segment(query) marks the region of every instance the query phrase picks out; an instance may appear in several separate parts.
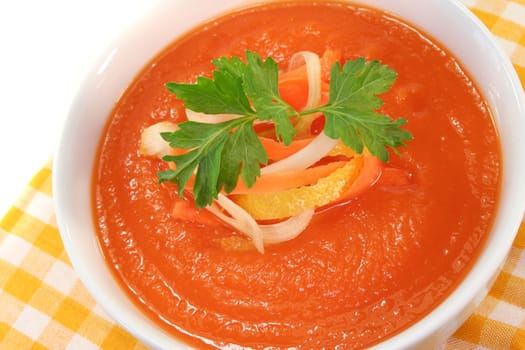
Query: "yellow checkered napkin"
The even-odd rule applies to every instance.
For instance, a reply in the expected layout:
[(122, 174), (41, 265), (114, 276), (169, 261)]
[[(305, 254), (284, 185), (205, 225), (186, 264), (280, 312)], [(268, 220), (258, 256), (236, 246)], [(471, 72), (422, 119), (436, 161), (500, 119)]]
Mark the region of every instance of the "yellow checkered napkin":
[(114, 323), (96, 303), (88, 293), (73, 270), (68, 259), (61, 241), (55, 220), (51, 192), (51, 168), (46, 165), (33, 179), (21, 197), (0, 222), (0, 349), (18, 350), (29, 349), (146, 349), (143, 345)]
[[(146, 347), (113, 322), (89, 295), (72, 268), (66, 255), (56, 226), (51, 188), (51, 171), (48, 164), (36, 175), (20, 198), (0, 222), (0, 349), (70, 349), (74, 350), (95, 349), (145, 349)], [(493, 288), (475, 312), (446, 344), (445, 349), (525, 349), (525, 222), (519, 232), (506, 263)], [(525, 0), (462, 0), (495, 34), (499, 43), (512, 60), (522, 82), (525, 83)]]

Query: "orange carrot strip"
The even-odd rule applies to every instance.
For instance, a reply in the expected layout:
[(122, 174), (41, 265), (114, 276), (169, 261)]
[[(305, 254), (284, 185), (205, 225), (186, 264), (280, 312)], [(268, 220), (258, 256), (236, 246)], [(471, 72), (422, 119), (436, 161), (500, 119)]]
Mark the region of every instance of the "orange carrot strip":
[[(308, 84), (307, 76), (306, 76), (292, 78), (280, 79), (278, 88), (280, 97), (289, 104), (296, 110), (302, 110), (305, 106), (307, 102), (309, 89)], [(306, 70), (304, 70), (304, 71), (306, 75)]]
[[(278, 87), (280, 96), (283, 100), (289, 104), (295, 109), (299, 111), (304, 108), (307, 102), (308, 96), (308, 81), (306, 76), (302, 78), (297, 78), (282, 80), (279, 81), (279, 85)], [(323, 105), (328, 102), (329, 92), (329, 84), (325, 82), (321, 82), (321, 97), (320, 104)]]
[(348, 161), (337, 161), (310, 168), (304, 169), (302, 170), (277, 173), (264, 174), (260, 176), (252, 187), (248, 189), (240, 180), (237, 186), (230, 194), (267, 193), (276, 192), (298, 187), (304, 186), (316, 183), (319, 179), (327, 176), (339, 168), (345, 165)]
[(279, 75), (279, 82), (289, 80), (302, 80), (306, 79), (307, 75), (306, 64), (305, 66), (304, 64), (300, 66), (291, 70), (285, 71)]
[(287, 146), (282, 143), (270, 138), (263, 137), (259, 137), (259, 141), (260, 140), (270, 160), (279, 160), (287, 157), (295, 153), (303, 148), (311, 142), (314, 138), (307, 138), (294, 140), (291, 144)]
[(344, 201), (359, 195), (367, 190), (371, 187), (377, 182), (381, 175), (383, 168), (383, 164), (381, 160), (374, 156), (366, 152), (363, 156), (363, 165), (357, 177), (351, 184), (347, 190), (342, 194), (338, 201)]
[[(306, 104), (308, 96), (308, 78), (305, 64), (298, 67), (283, 73), (279, 76), (279, 93), (282, 99), (288, 103), (297, 110), (301, 110)], [(321, 69), (321, 82), (322, 104), (326, 103), (329, 86), (327, 82), (329, 80), (330, 70), (332, 65), (339, 60), (341, 55), (339, 51), (331, 50), (326, 50), (320, 59)]]

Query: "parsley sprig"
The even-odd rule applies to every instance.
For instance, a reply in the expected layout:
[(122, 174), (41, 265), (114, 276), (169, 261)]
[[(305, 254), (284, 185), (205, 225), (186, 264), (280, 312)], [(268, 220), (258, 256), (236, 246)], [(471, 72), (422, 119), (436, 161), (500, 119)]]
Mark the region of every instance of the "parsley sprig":
[(238, 57), (222, 57), (213, 61), (215, 68), (211, 78), (199, 77), (195, 84), (167, 83), (166, 87), (191, 110), (208, 114), (237, 114), (239, 118), (216, 124), (209, 124), (190, 121), (180, 123), (177, 131), (161, 135), (174, 148), (189, 149), (187, 153), (174, 156), (165, 156), (163, 160), (176, 163), (176, 169), (159, 172), (159, 182), (168, 181), (176, 183), (179, 189), (184, 188), (196, 170), (195, 181), (193, 189), (196, 205), (201, 208), (211, 204), (222, 189), (228, 193), (235, 189), (239, 176), (247, 187), (252, 187), (260, 173), (260, 164), (265, 165), (268, 161), (266, 153), (253, 128), (255, 120), (273, 121), (277, 138), (288, 146), (296, 133), (290, 118), (319, 112), (325, 115), (324, 133), (332, 138), (342, 140), (344, 144), (361, 154), (365, 146), (374, 155), (384, 161), (388, 160), (388, 148), (395, 150), (413, 137), (408, 131), (400, 129), (407, 121), (401, 118), (393, 121), (387, 116), (377, 112), (384, 102), (377, 96), (389, 90), (397, 77), (396, 72), (377, 61), (366, 61), (362, 58), (348, 61), (342, 66), (337, 62), (331, 67), (329, 97), (327, 104), (309, 110), (297, 111), (280, 97), (278, 89), (278, 64), (270, 57), (264, 60), (256, 53), (247, 50), (245, 63)]

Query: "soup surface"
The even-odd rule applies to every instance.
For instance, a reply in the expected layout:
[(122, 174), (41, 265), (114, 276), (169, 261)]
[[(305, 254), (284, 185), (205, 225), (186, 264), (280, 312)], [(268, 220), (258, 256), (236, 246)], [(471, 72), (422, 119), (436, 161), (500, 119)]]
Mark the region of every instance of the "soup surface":
[[(199, 347), (225, 347), (232, 344), (256, 348), (266, 346), (312, 348), (327, 347), (361, 348), (374, 344), (399, 332), (425, 315), (448, 295), (468, 271), (482, 246), (492, 223), (498, 197), (501, 163), (498, 136), (483, 98), (454, 57), (419, 31), (383, 13), (346, 4), (293, 2), (260, 6), (227, 15), (194, 30), (177, 41), (150, 62), (131, 84), (114, 109), (101, 143), (93, 181), (94, 211), (102, 248), (119, 281), (146, 314), (171, 332)], [(294, 52), (308, 50), (321, 54), (328, 49), (340, 50), (344, 60), (360, 57), (380, 60), (398, 72), (398, 78), (392, 89), (381, 97), (385, 102), (382, 112), (393, 117), (409, 119), (406, 127), (415, 137), (399, 154), (392, 154), (388, 167), (408, 170), (410, 175), (408, 183), (393, 186), (381, 180), (368, 191), (348, 203), (317, 212), (308, 228), (294, 240), (267, 247), (264, 255), (254, 250), (234, 251), (222, 249), (217, 240), (232, 235), (232, 228), (205, 225), (174, 220), (171, 214), (177, 195), (173, 184), (158, 184), (157, 171), (167, 169), (163, 161), (140, 155), (138, 151), (141, 131), (146, 127), (160, 121), (184, 121), (184, 105), (165, 89), (165, 83), (172, 81), (193, 82), (197, 76), (209, 75), (213, 67), (210, 60), (225, 55), (243, 56), (247, 49), (272, 58), (284, 65)]]

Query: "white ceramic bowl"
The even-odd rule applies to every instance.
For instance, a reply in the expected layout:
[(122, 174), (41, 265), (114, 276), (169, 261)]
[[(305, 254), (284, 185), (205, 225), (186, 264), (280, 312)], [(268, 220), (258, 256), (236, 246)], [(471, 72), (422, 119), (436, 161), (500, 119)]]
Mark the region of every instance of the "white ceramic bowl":
[[(179, 349), (187, 347), (145, 317), (128, 299), (114, 279), (104, 260), (95, 235), (91, 209), (91, 178), (96, 149), (106, 121), (116, 101), (142, 67), (157, 53), (181, 34), (208, 19), (236, 7), (246, 4), (246, 0), (212, 0), (180, 1), (163, 0), (111, 45), (88, 74), (72, 105), (55, 158), (53, 183), (58, 224), (66, 250), (78, 275), (101, 306), (121, 325), (145, 343), (155, 348), (168, 349)], [(493, 229), (483, 251), (469, 274), (451, 295), (431, 313), (403, 332), (376, 346), (377, 349), (430, 349), (441, 345), (466, 319), (490, 288), (507, 255), (525, 210), (525, 104), (522, 87), (507, 57), (497, 46), (489, 31), (460, 3), (454, 0), (353, 0), (353, 2), (381, 8), (397, 15), (434, 37), (452, 52), (463, 64), (480, 87), (492, 110), (501, 137), (503, 158), (503, 175), (501, 200)]]

